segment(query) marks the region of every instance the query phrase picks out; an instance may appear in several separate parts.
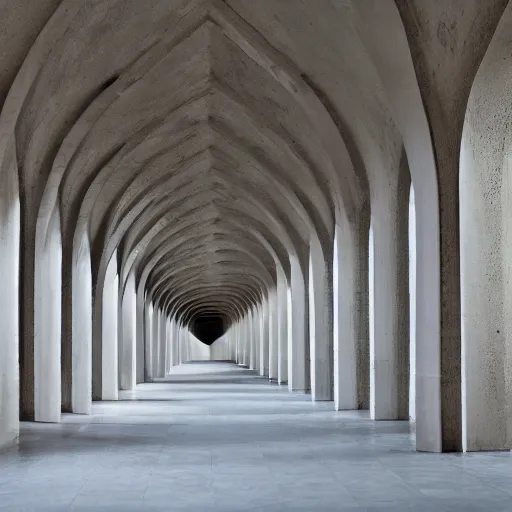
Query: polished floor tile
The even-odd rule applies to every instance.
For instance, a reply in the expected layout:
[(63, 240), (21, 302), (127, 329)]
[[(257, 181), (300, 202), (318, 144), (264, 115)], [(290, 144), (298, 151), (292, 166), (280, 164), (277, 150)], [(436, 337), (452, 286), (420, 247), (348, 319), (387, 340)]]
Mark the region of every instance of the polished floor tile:
[(371, 422), (365, 412), (333, 412), (332, 403), (311, 403), (310, 396), (288, 392), (286, 388), (271, 384), (247, 370), (227, 363), (195, 363), (177, 367), (169, 377), (159, 382), (139, 386), (135, 392), (122, 392), (118, 402), (94, 403), (92, 416), (64, 415), (60, 424), (22, 423), (20, 445), (0, 456), (0, 511), (162, 512), (167, 511), (201, 512), (374, 511), (512, 511), (512, 461), (510, 453), (452, 454), (427, 454), (414, 452), (414, 433), (407, 422)]

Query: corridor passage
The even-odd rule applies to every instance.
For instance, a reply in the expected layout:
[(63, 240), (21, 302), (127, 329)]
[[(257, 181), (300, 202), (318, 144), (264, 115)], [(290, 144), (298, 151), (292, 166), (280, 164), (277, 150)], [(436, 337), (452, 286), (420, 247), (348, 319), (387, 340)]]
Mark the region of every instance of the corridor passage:
[(512, 462), (509, 452), (466, 454), (427, 454), (414, 451), (414, 436), (407, 422), (371, 422), (365, 412), (334, 412), (330, 402), (312, 403), (307, 395), (291, 393), (248, 370), (229, 363), (208, 362), (184, 364), (173, 368), (171, 376), (158, 382), (139, 385), (135, 392), (122, 392), (118, 402), (94, 403), (92, 416), (64, 415), (61, 424), (23, 423), (19, 446), (0, 455), (0, 511), (182, 511), (192, 512), (289, 511), (321, 511), (482, 510), (503, 511), (512, 509)]

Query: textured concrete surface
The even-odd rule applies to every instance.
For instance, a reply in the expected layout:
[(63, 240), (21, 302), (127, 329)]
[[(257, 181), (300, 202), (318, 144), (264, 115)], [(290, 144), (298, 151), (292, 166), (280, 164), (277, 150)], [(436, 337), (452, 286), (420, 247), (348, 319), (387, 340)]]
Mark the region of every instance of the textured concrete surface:
[[(0, 8), (0, 327), (0, 447), (16, 441), (18, 420), (58, 421), (60, 411), (88, 414), (92, 398), (115, 397), (118, 389), (133, 390), (139, 382), (163, 377), (174, 363), (213, 356), (188, 336), (197, 324), (216, 317), (225, 332), (226, 346), (216, 349), (220, 357), (236, 361), (297, 390), (310, 390), (313, 401), (333, 400), (333, 409), (369, 408), (375, 420), (408, 418), (414, 389), (417, 449), (434, 452), (510, 448), (512, 408), (507, 313), (512, 302), (508, 290), (510, 239), (508, 223), (510, 6), (508, 0), (258, 0), (258, 8), (249, 0), (69, 0), (4, 0)], [(416, 300), (408, 298), (408, 197), (412, 180), (416, 194)], [(415, 386), (411, 386), (409, 370), (414, 367)]]
[(414, 435), (406, 422), (372, 422), (365, 413), (352, 412), (336, 413), (325, 403), (312, 404), (302, 393), (290, 394), (285, 387), (270, 384), (251, 371), (223, 363), (197, 363), (175, 368), (172, 375), (160, 383), (139, 385), (135, 391), (121, 393), (119, 402), (95, 403), (91, 417), (65, 415), (60, 425), (23, 424), (20, 446), (0, 456), (0, 510), (11, 511), (188, 511), (342, 511), (467, 511), (510, 510), (512, 470), (509, 453), (458, 455), (431, 455), (414, 452)]
[(512, 410), (511, 363), (512, 350), (509, 312), (512, 305), (512, 295), (510, 291), (512, 233), (509, 226), (512, 214), (510, 190), (511, 184), (511, 135), (510, 130), (512, 90), (506, 85), (510, 83), (512, 68), (511, 51), (512, 7), (507, 6), (475, 78), (468, 102), (461, 145), (460, 184), (461, 225), (462, 339), (463, 348), (462, 373), (464, 442), (468, 450), (512, 449)]

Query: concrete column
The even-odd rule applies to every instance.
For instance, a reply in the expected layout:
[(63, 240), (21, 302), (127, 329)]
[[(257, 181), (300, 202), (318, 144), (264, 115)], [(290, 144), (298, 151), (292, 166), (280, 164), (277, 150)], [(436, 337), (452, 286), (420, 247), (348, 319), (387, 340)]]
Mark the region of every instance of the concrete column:
[(143, 383), (145, 378), (145, 338), (146, 326), (145, 322), (146, 318), (146, 303), (144, 290), (143, 286), (139, 284), (139, 286), (136, 292), (136, 367), (136, 383)]
[(183, 364), (186, 360), (186, 352), (185, 339), (183, 331), (183, 328), (181, 324), (178, 324), (178, 334), (179, 356), (179, 364)]
[(253, 331), (254, 335), (255, 357), (255, 369), (259, 374), (260, 368), (261, 332), (261, 322), (262, 314), (260, 306), (253, 306)]
[(236, 328), (236, 363), (240, 365), (241, 359), (241, 320), (239, 320), (236, 325), (235, 330)]
[(367, 305), (362, 299), (366, 288), (366, 283), (361, 274), (361, 267), (367, 268), (365, 262), (368, 258), (366, 250), (366, 241), (359, 235), (362, 228), (361, 223), (350, 222), (342, 212), (338, 215), (335, 232), (333, 268), (333, 329), (334, 351), (334, 398), (336, 410), (345, 410), (358, 409), (361, 401), (359, 388), (362, 380), (367, 387), (369, 368), (366, 356), (363, 365), (360, 359), (362, 349), (367, 357), (367, 337), (361, 338), (361, 332), (366, 330), (366, 326), (361, 325), (361, 309)]
[(261, 312), (262, 312), (260, 322), (260, 355), (259, 359), (260, 363), (260, 376), (269, 376), (269, 307), (268, 296), (264, 301), (262, 305)]
[(168, 318), (168, 343), (169, 347), (168, 374), (174, 365), (175, 350), (174, 339), (174, 322), (172, 318)]
[(233, 334), (233, 359), (236, 364), (238, 364), (238, 322), (237, 322), (231, 327)]
[(117, 271), (117, 255), (114, 253), (108, 265), (104, 282), (102, 300), (102, 346), (101, 367), (102, 379), (101, 400), (117, 400), (119, 383), (118, 368), (118, 299), (119, 281)]
[(288, 337), (287, 288), (286, 278), (284, 273), (282, 270), (278, 270), (277, 283), (277, 297), (278, 319), (278, 337), (278, 382), (282, 384), (286, 383), (288, 379), (287, 371), (288, 367), (287, 359), (288, 355)]
[(512, 5), (508, 5), (478, 72), (469, 99), (462, 138), (460, 168), (460, 253), (461, 267), (462, 443), (464, 451), (511, 450), (512, 444), (512, 244), (512, 148), (511, 116), (508, 106), (512, 99), (512, 88), (508, 79), (512, 63), (510, 35), (512, 27)]
[(269, 293), (269, 323), (268, 327), (269, 331), (269, 380), (278, 380), (278, 354), (279, 342), (278, 319), (277, 289), (272, 289)]
[(307, 318), (306, 307), (307, 303), (306, 296), (305, 280), (297, 256), (290, 256), (291, 278), (291, 286), (287, 291), (288, 317), (288, 386), (290, 390), (305, 391), (307, 387), (306, 382), (306, 361), (307, 357), (306, 350), (306, 326)]
[(160, 311), (157, 305), (154, 303), (152, 334), (152, 378), (158, 377), (159, 370), (160, 340)]
[(233, 324), (229, 329), (226, 335), (228, 342), (228, 351), (227, 356), (228, 360), (233, 361), (234, 359), (234, 345), (233, 328)]
[(243, 319), (241, 318), (238, 323), (238, 327), (237, 348), (238, 359), (237, 364), (241, 365), (242, 363), (243, 365), (243, 346), (242, 342), (243, 332)]
[(0, 295), (0, 323), (2, 331), (1, 336), (0, 378), (1, 402), (0, 411), (0, 449), (9, 447), (15, 443), (18, 437), (19, 430), (20, 404), (20, 388), (19, 349), (18, 343), (20, 332), (18, 308), (23, 306), (20, 302), (19, 290), (20, 286), (20, 227), (19, 182), (16, 170), (16, 157), (14, 137), (9, 140), (5, 138), (3, 142), (9, 147), (0, 146), (0, 153), (4, 158), (4, 166), (2, 172), (2, 184), (0, 192), (0, 281), (2, 288)]
[(414, 422), (416, 418), (416, 357), (416, 261), (416, 220), (414, 190), (411, 185), (409, 207), (408, 239), (409, 255), (409, 343), (410, 347), (409, 352), (409, 419)]
[(73, 243), (72, 274), (72, 381), (71, 404), (72, 412), (82, 414), (90, 414), (92, 402), (92, 280), (89, 239), (86, 231), (80, 233), (76, 231)]
[(332, 390), (333, 360), (332, 317), (332, 293), (330, 289), (330, 266), (326, 261), (325, 256), (318, 240), (313, 237), (310, 243), (309, 276), (309, 323), (311, 366), (311, 394), (314, 401), (332, 400), (333, 396)]
[(158, 371), (158, 377), (165, 377), (165, 368), (167, 356), (167, 348), (166, 325), (166, 317), (163, 311), (161, 309), (159, 312), (159, 323), (160, 321), (159, 330), (159, 348)]
[(243, 321), (243, 334), (242, 338), (243, 350), (243, 365), (249, 367), (250, 365), (250, 351), (251, 337), (248, 312), (246, 314)]
[(146, 299), (145, 310), (145, 379), (148, 380), (152, 379), (154, 375), (153, 372), (152, 360), (153, 354), (153, 311), (153, 303)]
[(59, 209), (55, 208), (45, 233), (37, 233), (36, 238), (35, 276), (34, 289), (35, 293), (34, 330), (34, 391), (35, 421), (48, 422), (59, 422), (61, 415), (61, 306), (62, 252)]
[(180, 327), (180, 332), (181, 362), (184, 363), (188, 361), (189, 361), (189, 342), (188, 331), (186, 327), (182, 325)]
[(257, 349), (256, 346), (257, 339), (256, 328), (257, 320), (254, 307), (248, 313), (249, 339), (250, 339), (249, 356), (249, 367), (251, 370), (255, 370), (257, 365), (256, 356)]
[(229, 359), (236, 362), (236, 333), (237, 325), (230, 327), (230, 350)]
[(179, 334), (179, 327), (176, 321), (176, 320), (173, 319), (173, 329), (174, 351), (174, 356), (173, 360), (174, 360), (173, 366), (174, 364), (175, 366), (180, 364), (180, 355)]
[(407, 227), (408, 213), (409, 181), (405, 198), (397, 188), (388, 183), (386, 187), (379, 187), (372, 204), (372, 229), (373, 249), (372, 294), (373, 327), (371, 329), (370, 348), (371, 359), (370, 382), (371, 386), (370, 405), (370, 414), (373, 419), (408, 419), (409, 352), (408, 243)]
[(255, 306), (253, 309), (254, 333), (255, 339), (255, 368), (259, 374), (260, 369), (260, 365), (261, 361), (260, 362), (261, 339), (261, 322), (262, 314), (260, 306)]
[(119, 370), (120, 376), (120, 388), (123, 390), (135, 390), (136, 382), (136, 304), (135, 276), (132, 271), (127, 280), (122, 300), (122, 323), (119, 327), (119, 344), (120, 356), (119, 360), (120, 364)]
[(168, 374), (169, 373), (171, 364), (170, 365), (171, 350), (170, 339), (171, 341), (170, 334), (170, 321), (168, 317), (166, 317), (165, 322), (165, 344), (166, 350), (165, 355), (165, 359), (164, 376)]

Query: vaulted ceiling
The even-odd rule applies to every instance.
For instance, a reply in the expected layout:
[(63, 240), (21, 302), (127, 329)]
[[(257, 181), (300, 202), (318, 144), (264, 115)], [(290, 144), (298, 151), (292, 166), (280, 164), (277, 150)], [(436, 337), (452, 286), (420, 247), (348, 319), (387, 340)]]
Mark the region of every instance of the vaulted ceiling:
[(117, 256), (123, 283), (133, 271), (138, 282), (146, 282), (146, 291), (187, 322), (206, 314), (218, 314), (229, 320), (261, 299), (263, 292), (276, 283), (276, 264), (289, 276), (289, 255), (295, 256), (306, 273), (310, 238), (317, 238), (327, 258), (332, 252), (336, 211), (355, 218), (368, 204), (371, 185), (387, 162), (399, 161), (403, 147), (378, 73), (364, 42), (371, 28), (365, 18), (368, 7), (381, 10), (403, 31), (394, 2), (257, 0), (126, 0), (80, 1), (74, 0), (26, 2), (7, 0), (2, 7), (5, 30), (0, 32), (0, 99), (5, 99), (0, 131), (14, 136), (23, 203), (22, 218), (28, 247), (36, 225), (44, 231), (56, 211), (60, 217), (64, 258), (71, 258), (73, 241), (86, 234), (90, 242), (94, 280), (102, 277), (113, 254)]

